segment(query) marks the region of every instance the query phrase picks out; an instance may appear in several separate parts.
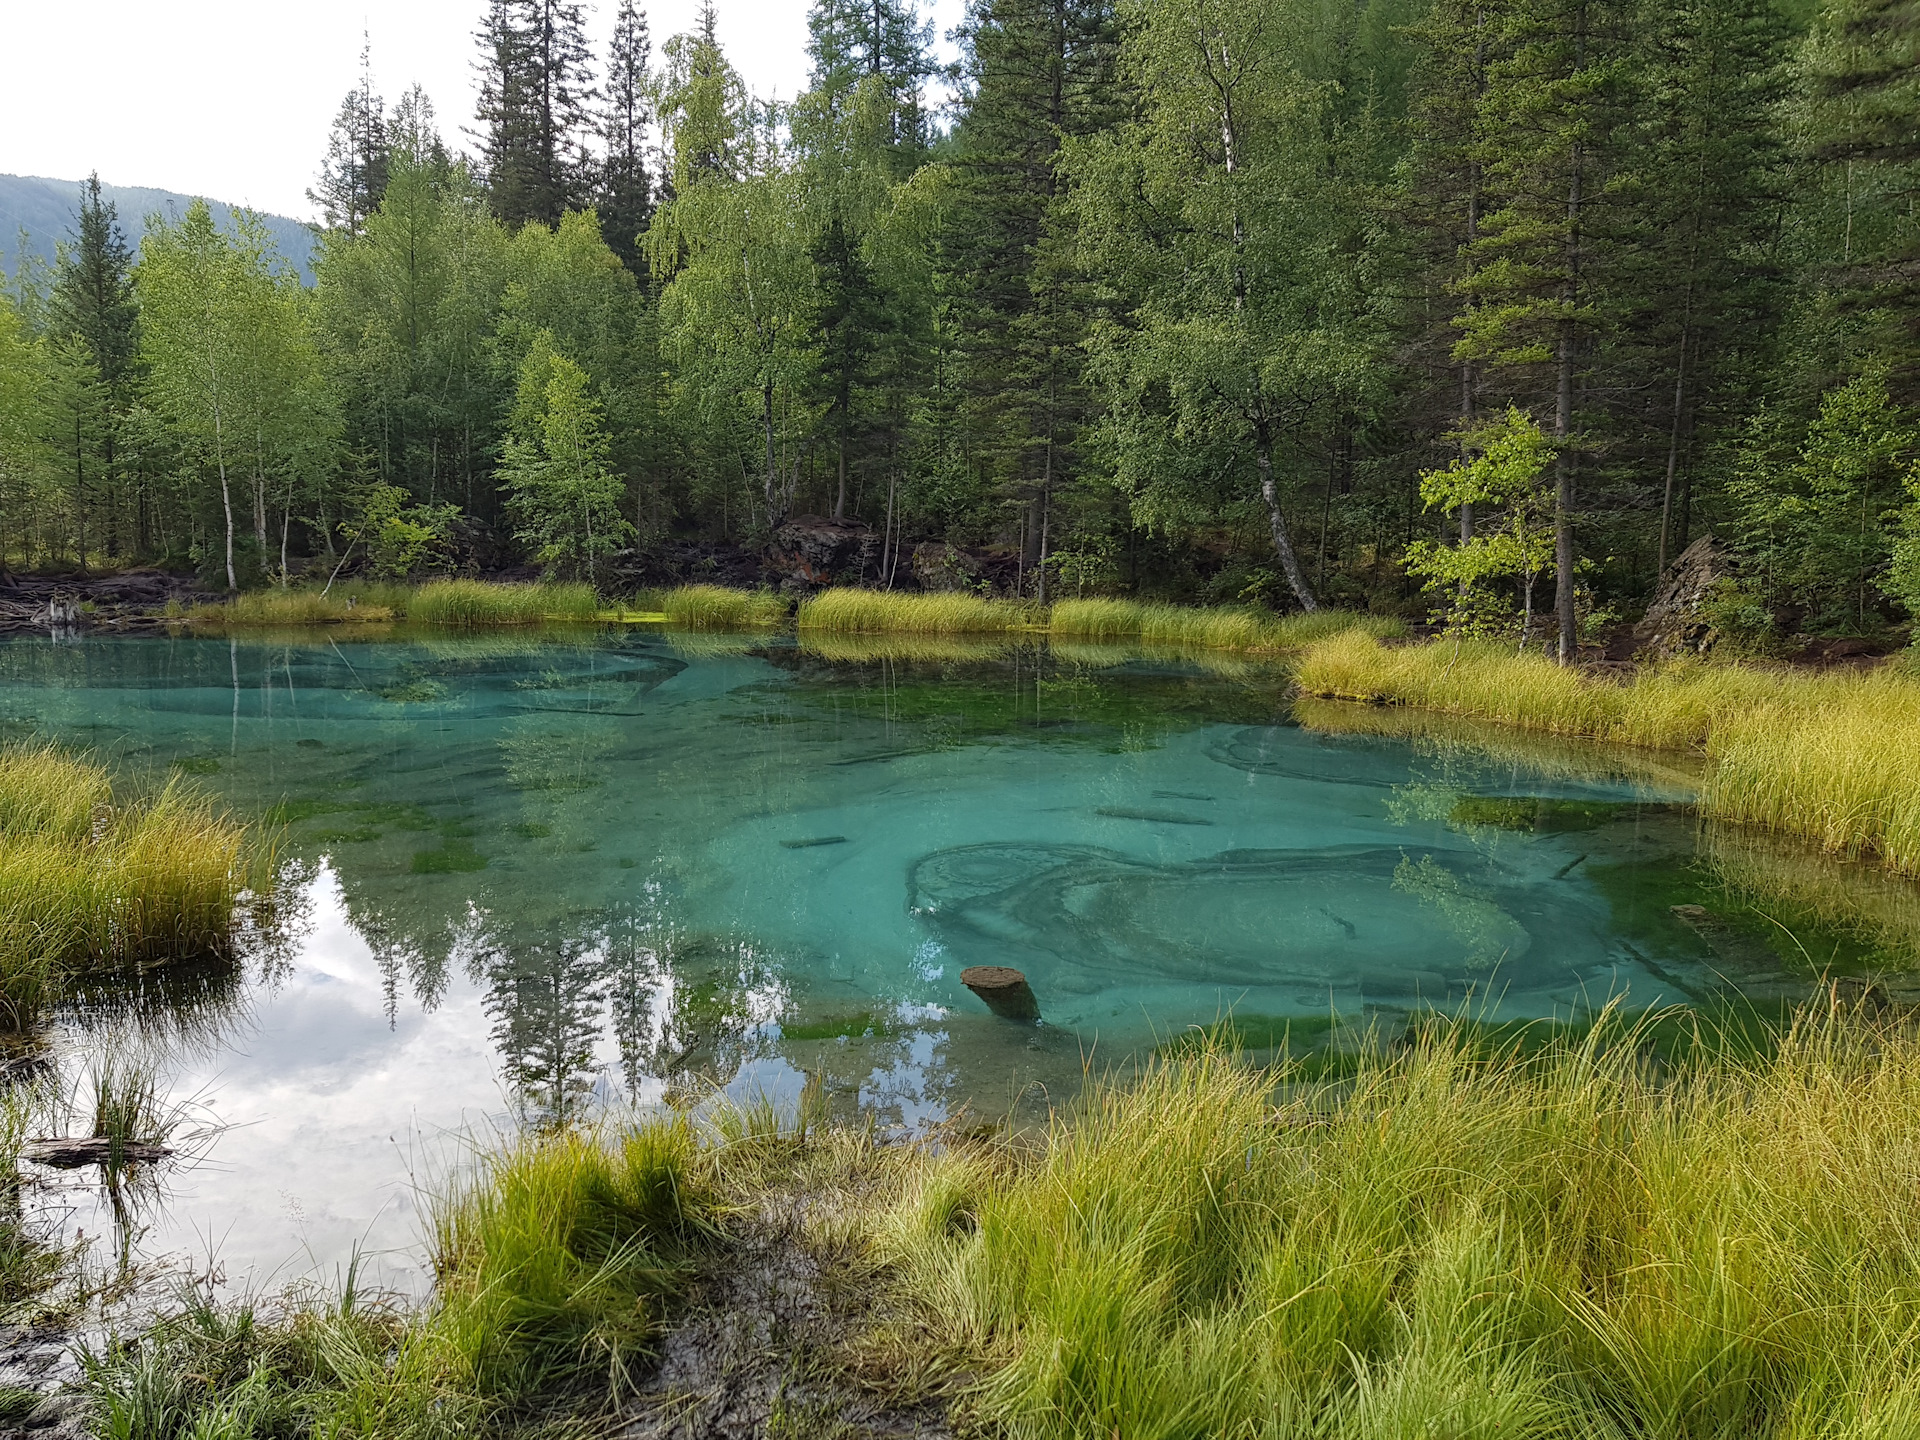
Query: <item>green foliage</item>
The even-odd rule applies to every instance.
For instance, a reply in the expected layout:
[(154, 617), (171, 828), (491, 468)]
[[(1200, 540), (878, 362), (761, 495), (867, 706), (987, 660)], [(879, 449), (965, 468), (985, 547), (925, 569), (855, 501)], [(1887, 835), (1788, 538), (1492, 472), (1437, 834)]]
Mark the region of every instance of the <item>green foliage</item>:
[(370, 573), (376, 577), (407, 580), (422, 571), (445, 567), (451, 559), (449, 547), (461, 514), (458, 505), (409, 505), (406, 492), (398, 486), (377, 483), (364, 487), (355, 498), (359, 515), (355, 521), (341, 523), (342, 533), (365, 548)]
[(1920, 427), (1888, 397), (1884, 372), (1875, 370), (1830, 393), (1797, 444), (1781, 419), (1764, 411), (1756, 416), (1725, 484), (1735, 515), (1732, 531), (1749, 563), (1749, 577), (1774, 606), (1795, 606), (1804, 613), (1803, 628), (1856, 630), (1867, 625), (1877, 580), (1892, 551), (1895, 535), (1887, 523), (1920, 440)]
[(1490, 580), (1517, 579), (1524, 597), (1518, 643), (1524, 648), (1533, 634), (1535, 584), (1554, 559), (1553, 496), (1543, 485), (1555, 449), (1533, 420), (1512, 406), (1503, 415), (1459, 437), (1466, 455), (1445, 469), (1421, 474), (1421, 498), (1429, 509), (1455, 513), (1467, 506), (1478, 515), (1499, 511), (1493, 524), (1483, 519), (1477, 532), (1453, 547), (1422, 539), (1407, 547), (1407, 573), (1424, 578), (1428, 592), (1447, 600), (1446, 627), (1454, 633), (1481, 634), (1508, 628), (1495, 610), (1490, 615), (1484, 588)]
[(635, 530), (619, 511), (624, 488), (608, 466), (610, 443), (604, 428), (604, 410), (589, 392), (588, 376), (577, 364), (555, 351), (544, 331), (522, 363), (514, 420), (501, 467), (501, 479), (509, 494), (508, 507), (518, 523), (515, 534), (546, 569), (548, 577), (595, 580), (599, 565)]

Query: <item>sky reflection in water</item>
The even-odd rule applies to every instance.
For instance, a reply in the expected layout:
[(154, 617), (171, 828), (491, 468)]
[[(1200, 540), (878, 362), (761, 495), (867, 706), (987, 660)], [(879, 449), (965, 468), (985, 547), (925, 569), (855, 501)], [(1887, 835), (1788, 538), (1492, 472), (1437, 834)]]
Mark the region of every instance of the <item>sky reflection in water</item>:
[[(1502, 1015), (1564, 1015), (1625, 988), (1636, 1004), (1677, 1000), (1721, 985), (1725, 959), (1669, 918), (1653, 876), (1692, 864), (1693, 823), (1665, 803), (1686, 798), (1593, 764), (1562, 768), (1296, 727), (1281, 676), (1113, 651), (801, 650), (790, 642), (593, 634), (559, 638), (15, 641), (0, 648), (0, 733), (90, 745), (138, 774), (185, 770), (239, 809), (284, 823), (289, 931), (278, 953), (250, 957), (241, 983), (208, 990), (189, 1023), (107, 993), (60, 1023), (55, 1046), (72, 1064), (117, 1031), (140, 1031), (164, 1056), (176, 1095), (201, 1095), (227, 1128), (199, 1163), (173, 1167), (143, 1218), (142, 1254), (220, 1257), (230, 1282), (334, 1269), (356, 1246), (382, 1252), (381, 1278), (416, 1290), (417, 1180), (444, 1173), (466, 1137), (607, 1103), (764, 1092), (790, 1100), (817, 1071), (837, 1112), (915, 1128), (967, 1106), (990, 1116), (1070, 1095), (1084, 1072), (1221, 1017), (1385, 1019), (1496, 992)], [(1036, 1029), (993, 1019), (957, 982), (960, 968), (984, 962), (1027, 970), (1047, 1019)], [(40, 1199), (92, 1234), (106, 1224), (91, 1188), (75, 1182)]]

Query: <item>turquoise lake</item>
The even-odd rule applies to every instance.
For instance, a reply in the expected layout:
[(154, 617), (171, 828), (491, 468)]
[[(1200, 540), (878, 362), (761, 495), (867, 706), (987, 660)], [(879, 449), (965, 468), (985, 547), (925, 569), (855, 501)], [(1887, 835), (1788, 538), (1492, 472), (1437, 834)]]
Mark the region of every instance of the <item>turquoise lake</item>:
[[(1683, 775), (1579, 750), (1516, 752), (1301, 725), (1284, 672), (1098, 647), (879, 646), (599, 631), (557, 636), (15, 641), (0, 646), (0, 737), (46, 737), (97, 751), (134, 779), (185, 773), (239, 812), (282, 827), (279, 922), (238, 965), (198, 965), (102, 984), (62, 1013), (50, 1045), (69, 1070), (109, 1045), (141, 1045), (206, 1131), (191, 1160), (170, 1163), (131, 1218), (134, 1251), (242, 1287), (331, 1272), (359, 1247), (385, 1283), (419, 1289), (420, 1187), (493, 1132), (604, 1107), (763, 1094), (790, 1105), (813, 1075), (836, 1113), (898, 1133), (962, 1115), (1036, 1117), (1100, 1072), (1231, 1016), (1252, 1045), (1342, 1022), (1393, 1029), (1427, 1009), (1572, 1020), (1616, 996), (1634, 1007), (1803, 992), (1817, 958), (1851, 963), (1859, 947), (1781, 960), (1759, 925), (1683, 923), (1674, 910), (1717, 894)], [(1013, 965), (1028, 974), (1045, 1018), (1031, 1026), (996, 1019), (957, 979), (970, 964)], [(68, 1231), (103, 1237), (114, 1220), (90, 1181), (46, 1175), (32, 1202)]]

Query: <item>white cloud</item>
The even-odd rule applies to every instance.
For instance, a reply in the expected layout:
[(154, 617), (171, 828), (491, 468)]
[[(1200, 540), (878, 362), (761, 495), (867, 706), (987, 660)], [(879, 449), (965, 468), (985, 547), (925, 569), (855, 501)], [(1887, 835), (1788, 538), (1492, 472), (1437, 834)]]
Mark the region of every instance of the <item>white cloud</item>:
[[(6, 24), (12, 63), (0, 100), (0, 171), (75, 180), (96, 169), (108, 183), (165, 187), (308, 219), (313, 212), (304, 195), (324, 149), (327, 126), (357, 74), (363, 30), (371, 40), (376, 84), (390, 100), (416, 80), (427, 87), (449, 140), (464, 146), (473, 108), (473, 33), (484, 10), (483, 0), (402, 0), (377, 6), (261, 4), (248, 0), (190, 0), (166, 5), (144, 0), (98, 0), (83, 8), (46, 4), (14, 6)], [(719, 34), (729, 55), (757, 92), (791, 98), (805, 82), (806, 0), (718, 0)], [(655, 45), (692, 22), (698, 0), (656, 0), (647, 6)], [(942, 34), (961, 18), (962, 0), (922, 0)], [(598, 47), (610, 30), (617, 0), (603, 0), (590, 13), (590, 34)]]

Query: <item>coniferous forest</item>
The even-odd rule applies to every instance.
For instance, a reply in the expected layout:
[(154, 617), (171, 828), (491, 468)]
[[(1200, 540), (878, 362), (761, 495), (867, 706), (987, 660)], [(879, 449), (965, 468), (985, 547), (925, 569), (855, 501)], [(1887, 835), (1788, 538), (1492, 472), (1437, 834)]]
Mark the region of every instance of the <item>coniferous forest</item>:
[(776, 558), (831, 550), (834, 579), (894, 588), (967, 586), (1040, 599), (1092, 594), (1389, 611), (1568, 648), (1639, 612), (1666, 564), (1707, 533), (1733, 556), (1711, 600), (1723, 632), (1762, 647), (1789, 635), (1887, 633), (1920, 605), (1920, 3), (1885, 0), (974, 0), (947, 73), (911, 0), (814, 0), (810, 88), (789, 104), (753, 96), (715, 38), (713, 13), (655, 47), (643, 9), (621, 0), (610, 48), (595, 54), (571, 0), (492, 0), (472, 41), (482, 80), (475, 131), (445, 135), (418, 86), (389, 105), (365, 72), (341, 103), (310, 194), (326, 221), (311, 288), (277, 259), (259, 226), (118, 215), (87, 189), (59, 264), (17, 269), (0, 310), (0, 558), (15, 568), (191, 567), (220, 591), (360, 569), (391, 576), (537, 569), (616, 592), (697, 579), (776, 583), (825, 577)]

